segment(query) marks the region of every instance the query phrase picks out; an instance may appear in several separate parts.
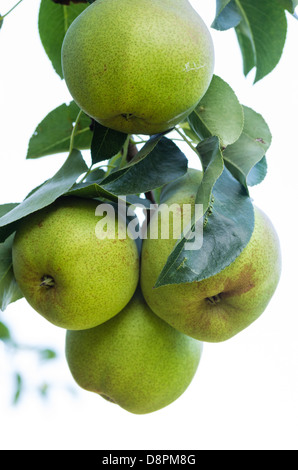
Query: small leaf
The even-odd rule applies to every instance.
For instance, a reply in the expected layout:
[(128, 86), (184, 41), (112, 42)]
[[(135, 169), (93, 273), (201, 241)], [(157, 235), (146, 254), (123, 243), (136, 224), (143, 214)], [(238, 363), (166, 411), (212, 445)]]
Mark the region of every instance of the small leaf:
[(266, 156), (264, 156), (251, 170), (248, 175), (247, 180), (247, 185), (250, 186), (255, 186), (261, 183), (265, 178), (267, 174), (268, 169)]
[[(132, 161), (125, 167), (112, 173), (101, 182), (101, 186), (106, 190), (118, 195), (140, 194), (155, 189), (180, 177), (187, 172), (187, 159), (176, 144), (173, 141), (162, 136), (156, 136), (150, 140), (153, 141), (153, 149), (150, 141), (144, 146)], [(152, 150), (148, 153), (148, 149)]]
[(102, 161), (107, 160), (111, 158), (119, 152), (123, 146), (127, 138), (127, 134), (123, 133), (107, 128), (96, 122), (94, 124), (94, 132), (92, 141), (91, 148), (92, 163), (95, 164)]
[(155, 287), (171, 284), (197, 282), (216, 275), (232, 263), (241, 253), (250, 241), (254, 227), (254, 209), (251, 201), (241, 184), (236, 181), (226, 168), (213, 187), (213, 208), (208, 217), (208, 222), (204, 227), (203, 245), (200, 249), (190, 250), (185, 250), (185, 239), (179, 240), (173, 250), (156, 283)]
[(0, 28), (1, 30), (4, 20), (3, 18), (0, 13)]
[(197, 147), (197, 149), (199, 152), (203, 167), (204, 173), (203, 178), (196, 197), (196, 204), (203, 204), (203, 214), (205, 214), (211, 203), (212, 193), (213, 188), (224, 169), (224, 164), (222, 155), (220, 150), (218, 138), (213, 137), (200, 143)]
[(37, 190), (32, 192), (24, 201), (9, 212), (0, 218), (0, 242), (5, 240), (8, 236), (16, 230), (17, 222), (30, 214), (50, 205), (61, 196), (68, 192), (82, 173), (86, 172), (88, 168), (81, 154), (78, 150), (73, 150), (60, 170), (50, 179), (43, 184), (39, 186)]
[(298, 0), (278, 0), (278, 1), (282, 6), (283, 8), (287, 10), (291, 13), (293, 14), (294, 13), (296, 8), (298, 4)]
[(85, 182), (97, 182), (97, 183), (103, 180), (106, 174), (106, 173), (103, 169), (99, 168), (95, 168), (85, 179)]
[(11, 338), (10, 332), (7, 326), (1, 322), (0, 323), (0, 340), (4, 341), (5, 342), (9, 341)]
[(213, 28), (220, 31), (224, 31), (235, 27), (239, 24), (242, 19), (241, 14), (235, 0), (217, 0), (216, 17), (212, 25), (212, 29)]
[[(49, 113), (37, 127), (30, 140), (27, 155), (27, 159), (37, 158), (45, 156), (69, 151), (71, 134), (72, 134), (74, 124), (78, 116), (80, 109), (73, 100), (69, 105), (63, 104)], [(89, 117), (82, 113), (81, 117), (78, 122), (76, 128), (74, 142), (74, 147), (79, 150), (89, 149), (91, 144), (93, 134), (90, 129), (92, 121)]]
[[(227, 147), (223, 152), (223, 156), (227, 167), (237, 180), (247, 189), (247, 180), (248, 176), (252, 170), (263, 158), (271, 144), (272, 138), (269, 128), (262, 116), (246, 106), (243, 107), (245, 117), (243, 133), (237, 142)], [(255, 167), (255, 171), (259, 170)], [(250, 177), (253, 178), (253, 173)]]
[(50, 349), (43, 349), (45, 350), (41, 350), (39, 354), (40, 355), (40, 359), (44, 361), (45, 360), (52, 360), (57, 358), (57, 353), (54, 351)]
[(0, 243), (0, 310), (5, 311), (8, 305), (22, 298), (23, 296), (16, 282), (13, 271), (12, 258), (12, 247), (14, 236), (12, 234), (4, 243)]
[(56, 4), (51, 0), (42, 0), (40, 6), (38, 22), (39, 33), (42, 44), (48, 56), (52, 63), (53, 67), (59, 76), (63, 78), (61, 59), (61, 50), (64, 37), (69, 27), (76, 17), (80, 15), (89, 5), (83, 3), (77, 4), (70, 3), (70, 6)]
[(239, 44), (242, 55), (243, 63), (243, 72), (246, 77), (252, 69), (256, 66), (256, 55), (255, 48), (252, 35), (250, 29), (248, 25), (245, 21), (242, 21), (235, 29)]
[(254, 55), (254, 66), (256, 66), (256, 72), (255, 83), (262, 79), (271, 72), (278, 64), (282, 55), (287, 33), (287, 20), (284, 9), (277, 0), (235, 0), (242, 15), (242, 21), (236, 28), (242, 53), (244, 54), (244, 68), (246, 72), (252, 68), (252, 52)]
[(243, 112), (242, 107), (237, 98), (234, 92), (228, 84), (218, 76), (214, 76), (207, 92), (195, 110), (191, 114), (188, 119), (192, 129), (196, 133), (200, 139), (204, 139), (213, 136), (219, 137), (222, 146), (226, 146), (235, 142), (239, 137), (243, 129)]
[(19, 401), (23, 387), (23, 381), (21, 375), (18, 373), (16, 373), (15, 376), (15, 392), (13, 400), (13, 404), (16, 405)]

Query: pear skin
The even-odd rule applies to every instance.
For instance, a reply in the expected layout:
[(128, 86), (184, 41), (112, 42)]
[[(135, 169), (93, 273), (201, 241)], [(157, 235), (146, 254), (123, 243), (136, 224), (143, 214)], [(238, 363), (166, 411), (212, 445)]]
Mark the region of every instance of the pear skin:
[(146, 304), (141, 294), (137, 291), (133, 298), (123, 311), (107, 322), (93, 329), (82, 331), (68, 331), (66, 338), (66, 356), (69, 367), (74, 379), (81, 388), (98, 394), (107, 400), (116, 404), (127, 411), (136, 414), (152, 413), (170, 404), (181, 396), (189, 386), (197, 370), (200, 361), (203, 348), (203, 344), (177, 331), (153, 313)]
[(116, 217), (115, 238), (99, 238), (95, 231), (100, 218), (94, 213), (99, 205), (98, 201), (69, 197), (63, 197), (50, 206), (25, 218), (17, 231), (13, 246), (13, 267), (16, 280), (25, 298), (34, 309), (54, 325), (67, 329), (80, 329), (91, 328), (109, 319), (121, 311), (133, 296), (139, 280), (139, 256), (135, 241), (130, 238), (120, 239), (119, 234), (123, 237), (126, 232), (126, 224)]
[(155, 134), (166, 131), (185, 119), (197, 105), (209, 87), (214, 72), (214, 50), (212, 38), (206, 25), (187, 0), (97, 0), (86, 9), (71, 25), (66, 34), (62, 48), (62, 64), (65, 81), (73, 98), (85, 113), (105, 126), (129, 134)]
[[(205, 342), (224, 342), (239, 333), (257, 320), (267, 307), (278, 285), (281, 273), (281, 256), (279, 240), (276, 232), (270, 220), (261, 210), (255, 207), (255, 228), (250, 242), (237, 259), (229, 266), (214, 276), (199, 282), (164, 286), (153, 288), (177, 240), (173, 239), (150, 239), (150, 230), (148, 239), (143, 242), (141, 272), (141, 285), (143, 294), (150, 308), (161, 318), (180, 331), (192, 337)], [(195, 169), (191, 171), (179, 184), (177, 192), (173, 194), (173, 185), (167, 204), (177, 203), (181, 204), (194, 203), (195, 194), (201, 179), (201, 171), (195, 177)], [(152, 216), (149, 229), (153, 229), (153, 225), (159, 223), (157, 217)]]

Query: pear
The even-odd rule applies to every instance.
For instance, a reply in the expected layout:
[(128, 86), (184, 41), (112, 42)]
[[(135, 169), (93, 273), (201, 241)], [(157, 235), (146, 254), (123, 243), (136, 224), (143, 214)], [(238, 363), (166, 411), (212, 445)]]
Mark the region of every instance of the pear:
[(69, 197), (62, 197), (48, 207), (30, 215), (24, 220), (18, 229), (13, 243), (13, 268), (16, 280), (25, 298), (32, 307), (50, 322), (59, 327), (74, 330), (94, 327), (116, 315), (124, 308), (133, 296), (139, 280), (139, 256), (135, 241), (128, 236), (125, 221), (115, 218), (115, 237), (105, 238), (104, 226), (101, 233), (97, 225), (102, 218), (96, 216), (95, 211), (99, 205), (99, 201)]
[[(170, 230), (170, 239), (150, 238), (150, 230), (162, 230), (162, 225), (158, 226), (158, 211), (151, 219), (148, 239), (144, 240), (142, 252), (141, 277), (141, 285), (143, 294), (150, 308), (161, 318), (180, 331), (192, 337), (205, 342), (224, 342), (239, 333), (257, 320), (267, 307), (278, 285), (281, 272), (281, 256), (278, 236), (270, 220), (259, 208), (255, 207), (255, 228), (251, 239), (247, 246), (232, 264), (217, 274), (199, 282), (164, 286), (153, 288), (177, 240), (172, 235)], [(202, 173), (192, 169), (178, 184), (175, 193), (172, 184), (164, 195), (169, 197), (166, 203), (170, 205), (174, 203), (178, 204), (176, 216), (181, 217), (181, 204), (194, 204), (196, 192), (202, 178)], [(169, 225), (174, 225), (171, 219)]]
[(107, 127), (129, 134), (155, 134), (167, 131), (186, 118), (197, 105), (209, 87), (214, 72), (214, 48), (212, 38), (206, 25), (187, 0), (97, 0), (79, 15), (67, 31), (62, 47), (62, 64), (65, 81), (74, 100), (92, 118)]
[(129, 303), (117, 316), (93, 329), (82, 331), (68, 331), (66, 337), (66, 358), (71, 373), (74, 379), (81, 388), (99, 395), (129, 412), (136, 414), (152, 413), (170, 404), (183, 394), (190, 384), (197, 370), (200, 361), (203, 348), (203, 344), (179, 332), (155, 315), (146, 304), (141, 293), (138, 289), (133, 298)]

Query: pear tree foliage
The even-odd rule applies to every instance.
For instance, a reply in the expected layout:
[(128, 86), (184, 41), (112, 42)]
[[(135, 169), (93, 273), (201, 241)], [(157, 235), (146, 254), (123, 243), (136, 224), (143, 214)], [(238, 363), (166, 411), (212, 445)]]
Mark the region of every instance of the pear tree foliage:
[[(11, 251), (13, 237), (20, 221), (30, 214), (49, 205), (61, 196), (67, 194), (93, 198), (116, 203), (120, 195), (126, 196), (127, 204), (132, 205), (138, 201), (159, 203), (162, 188), (185, 174), (188, 167), (188, 160), (179, 147), (179, 141), (187, 142), (200, 161), (204, 173), (202, 182), (197, 191), (197, 201), (203, 205), (205, 217), (214, 217), (214, 227), (221, 224), (221, 218), (229, 218), (234, 228), (233, 247), (230, 238), (223, 233), (212, 233), (211, 224), (204, 235), (213, 238), (220, 248), (216, 265), (210, 261), (210, 271), (202, 273), (191, 270), (196, 253), (185, 250), (186, 236), (182, 237), (176, 245), (157, 282), (158, 286), (174, 283), (193, 282), (216, 274), (226, 267), (225, 252), (229, 253), (230, 264), (248, 244), (254, 228), (253, 206), (250, 196), (250, 187), (262, 183), (267, 173), (267, 153), (270, 147), (272, 137), (269, 128), (262, 116), (239, 102), (236, 92), (220, 77), (214, 76), (208, 91), (197, 107), (186, 120), (165, 134), (148, 137), (122, 134), (96, 123), (80, 109), (75, 102), (63, 103), (47, 115), (36, 127), (28, 144), (26, 159), (49, 158), (58, 153), (65, 153), (65, 163), (57, 173), (31, 191), (24, 200), (0, 206), (0, 310), (4, 311), (9, 305), (22, 297), (13, 275)], [(255, 83), (266, 78), (273, 71), (280, 61), (286, 41), (288, 15), (294, 15), (298, 0), (213, 0), (216, 4), (216, 16), (210, 27), (223, 32), (233, 28), (243, 59), (243, 72), (245, 76), (254, 71)], [(53, 70), (62, 80), (61, 51), (63, 39), (70, 25), (95, 0), (41, 0), (37, 27), (44, 50), (52, 64)], [(7, 326), (0, 322), (0, 340), (12, 349), (18, 348)], [(22, 389), (22, 377), (18, 370), (15, 374), (15, 403), (19, 399)], [(8, 13), (13, 14), (13, 10), (0, 14), (0, 28), (9, 27)], [(55, 359), (54, 351), (39, 349), (40, 359)], [(84, 158), (84, 152), (90, 152), (92, 164), (89, 168)], [(40, 391), (44, 396), (47, 392), (47, 384), (43, 384)], [(187, 269), (179, 271), (182, 258)], [(211, 252), (204, 255), (212, 259)]]

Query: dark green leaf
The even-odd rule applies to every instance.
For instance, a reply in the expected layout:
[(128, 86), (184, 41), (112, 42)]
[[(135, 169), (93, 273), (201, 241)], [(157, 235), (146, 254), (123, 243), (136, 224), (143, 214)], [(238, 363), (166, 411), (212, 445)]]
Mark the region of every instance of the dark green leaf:
[(245, 21), (242, 21), (235, 29), (239, 44), (242, 55), (243, 63), (243, 72), (246, 77), (255, 66), (256, 64), (256, 55), (255, 48), (251, 32), (248, 25)]
[(103, 169), (99, 168), (95, 168), (85, 179), (85, 182), (96, 182), (98, 183), (103, 180), (106, 174), (106, 173)]
[(283, 8), (287, 10), (291, 13), (293, 14), (298, 4), (298, 0), (278, 0), (278, 1), (282, 6)]
[[(68, 152), (70, 145), (70, 140), (74, 124), (81, 109), (73, 101), (68, 105), (64, 104), (49, 113), (37, 127), (30, 140), (27, 154), (27, 158), (36, 158), (59, 153)], [(82, 113), (76, 127), (74, 142), (74, 147), (80, 150), (89, 149), (91, 144), (93, 134), (90, 129), (91, 118)]]
[(67, 196), (72, 196), (91, 199), (89, 198), (95, 199), (97, 198), (106, 200), (117, 203), (118, 201), (118, 196), (104, 189), (100, 184), (93, 182), (89, 182), (85, 183), (82, 183), (74, 185), (71, 190), (68, 191)]
[(1, 30), (4, 20), (1, 16), (1, 13), (0, 16), (0, 28)]
[[(271, 144), (272, 137), (268, 126), (262, 116), (251, 109), (244, 106), (244, 128), (241, 136), (238, 141), (226, 148), (223, 153), (224, 160), (227, 167), (237, 180), (247, 189), (247, 178), (251, 171), (263, 158)], [(260, 167), (257, 167), (251, 177), (252, 179), (256, 172)]]
[(10, 340), (11, 338), (10, 332), (7, 326), (1, 322), (0, 323), (0, 340), (4, 341), (5, 342)]
[(111, 158), (119, 152), (123, 146), (127, 138), (127, 134), (122, 133), (105, 127), (95, 121), (94, 126), (94, 133), (92, 141), (91, 148), (92, 163), (95, 164), (102, 161), (107, 160)]
[(4, 243), (0, 243), (0, 310), (4, 311), (8, 306), (10, 304), (22, 298), (23, 296), (16, 282), (13, 271), (12, 258), (12, 247), (14, 236), (15, 235), (11, 235)]
[(224, 164), (222, 155), (220, 150), (219, 141), (217, 137), (213, 137), (200, 143), (197, 147), (201, 159), (204, 172), (203, 179), (198, 191), (196, 198), (196, 204), (203, 204), (203, 214), (205, 214), (211, 203), (212, 195), (212, 191), (215, 184), (218, 179), (222, 173), (224, 168)]
[(185, 250), (185, 238), (178, 241), (158, 279), (155, 287), (172, 284), (200, 281), (215, 275), (231, 264), (241, 253), (251, 239), (254, 227), (254, 209), (251, 201), (241, 184), (228, 172), (225, 168), (213, 188), (213, 203), (212, 212), (208, 216), (208, 222), (204, 226), (203, 246), (199, 249), (193, 250)]
[(244, 55), (244, 68), (246, 72), (252, 68), (252, 51), (254, 54), (254, 66), (256, 66), (256, 73), (255, 82), (259, 81), (271, 72), (278, 64), (282, 55), (287, 33), (287, 20), (284, 9), (277, 0), (237, 0), (237, 4), (242, 15), (242, 22), (236, 27), (241, 50)]
[(61, 196), (70, 190), (80, 175), (87, 171), (87, 166), (82, 157), (81, 153), (77, 150), (73, 150), (62, 167), (52, 178), (48, 180), (20, 204), (5, 215), (0, 218), (0, 242), (5, 240), (8, 236), (16, 230), (17, 222), (30, 214), (39, 210), (51, 204)]
[(242, 19), (241, 14), (235, 0), (217, 0), (216, 17), (212, 25), (213, 28), (222, 31), (230, 29), (235, 27), (239, 24)]
[(153, 149), (148, 154), (147, 150), (152, 148), (152, 142), (145, 143), (146, 149), (142, 148), (131, 163), (125, 167), (112, 173), (100, 183), (103, 188), (117, 195), (140, 194), (157, 188), (178, 178), (187, 172), (187, 160), (185, 156), (172, 140), (162, 136), (151, 139), (154, 143)]
[(54, 68), (58, 75), (63, 79), (63, 75), (61, 61), (61, 49), (64, 37), (67, 30), (76, 17), (84, 11), (88, 6), (88, 4), (81, 3), (77, 4), (71, 3), (69, 6), (56, 4), (51, 0), (42, 0), (41, 3), (39, 13), (38, 23), (40, 38), (46, 53), (51, 61)]
[(191, 127), (200, 139), (204, 139), (213, 136), (219, 137), (222, 146), (226, 146), (235, 142), (240, 136), (243, 129), (244, 120), (242, 107), (237, 98), (234, 92), (228, 84), (218, 76), (214, 76), (207, 92), (197, 107), (188, 118)]

